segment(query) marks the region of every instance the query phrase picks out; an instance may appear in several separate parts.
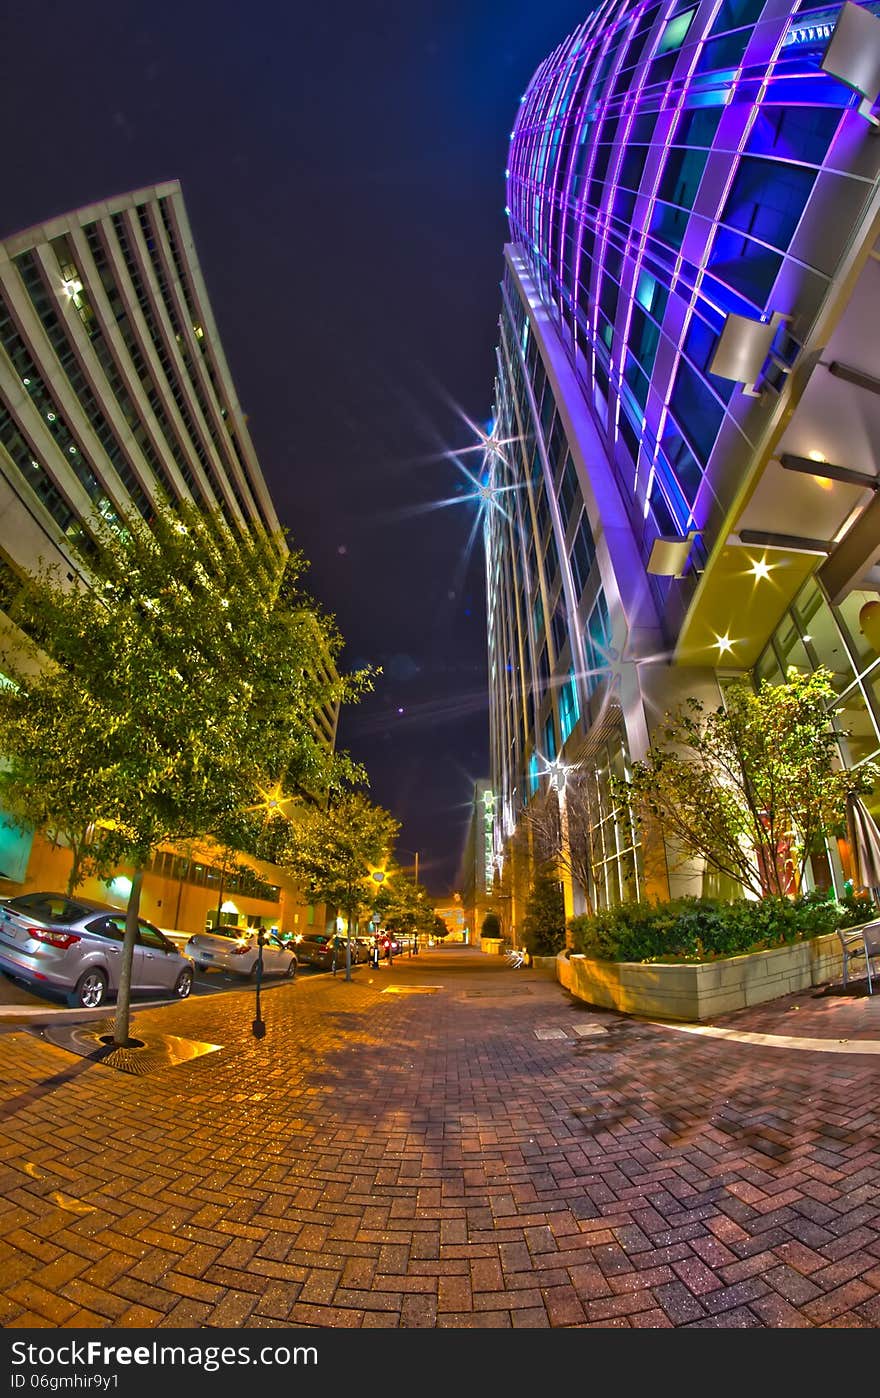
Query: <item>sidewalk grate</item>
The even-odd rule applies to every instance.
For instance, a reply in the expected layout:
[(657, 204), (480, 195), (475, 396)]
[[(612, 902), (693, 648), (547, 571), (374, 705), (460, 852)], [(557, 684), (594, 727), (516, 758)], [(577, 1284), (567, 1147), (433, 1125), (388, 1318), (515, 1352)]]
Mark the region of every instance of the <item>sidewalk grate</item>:
[(63, 1024), (34, 1029), (29, 1032), (77, 1056), (132, 1075), (142, 1076), (219, 1050), (223, 1045), (189, 1040), (172, 1035), (145, 1032), (140, 1036), (133, 1023), (131, 1036), (136, 1046), (116, 1048), (104, 1041), (114, 1032), (114, 1020), (108, 1019), (87, 1024)]
[(391, 985), (384, 988), (382, 993), (403, 994), (434, 994), (445, 987), (440, 986), (413, 986)]
[(517, 986), (494, 989), (462, 990), (460, 994), (462, 998), (504, 998), (512, 996), (534, 995), (533, 989), (528, 986)]

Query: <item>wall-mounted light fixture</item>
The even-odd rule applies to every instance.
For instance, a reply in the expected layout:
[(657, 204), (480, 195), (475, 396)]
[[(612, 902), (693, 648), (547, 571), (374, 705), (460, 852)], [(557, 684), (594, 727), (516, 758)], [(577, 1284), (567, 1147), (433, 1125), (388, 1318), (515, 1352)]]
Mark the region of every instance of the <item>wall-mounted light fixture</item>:
[(654, 540), (647, 565), (647, 572), (651, 574), (679, 578), (683, 575), (690, 553), (693, 541), (697, 536), (697, 531), (691, 531), (685, 536), (660, 536)]
[(820, 64), (822, 70), (851, 87), (863, 97), (857, 111), (874, 127), (880, 127), (880, 120), (872, 115), (872, 109), (880, 94), (880, 20), (866, 8), (846, 0), (841, 10)]
[[(790, 317), (774, 311), (768, 321), (756, 321), (735, 313), (728, 313), (713, 357), (708, 367), (708, 372), (740, 383), (748, 396), (759, 397), (756, 382), (769, 355), (779, 325)], [(774, 357), (774, 363), (784, 372), (790, 372), (790, 367)]]

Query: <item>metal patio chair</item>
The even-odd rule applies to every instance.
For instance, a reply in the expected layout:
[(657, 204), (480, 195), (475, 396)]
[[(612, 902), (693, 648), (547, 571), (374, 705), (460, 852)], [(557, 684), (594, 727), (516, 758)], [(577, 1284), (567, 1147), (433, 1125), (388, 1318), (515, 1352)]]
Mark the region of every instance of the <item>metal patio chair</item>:
[(872, 958), (880, 958), (880, 920), (875, 920), (860, 927), (845, 929), (838, 929), (843, 955), (843, 986), (847, 987), (849, 976), (849, 963), (854, 958), (864, 958), (867, 977), (868, 993), (873, 995), (873, 981), (871, 967)]

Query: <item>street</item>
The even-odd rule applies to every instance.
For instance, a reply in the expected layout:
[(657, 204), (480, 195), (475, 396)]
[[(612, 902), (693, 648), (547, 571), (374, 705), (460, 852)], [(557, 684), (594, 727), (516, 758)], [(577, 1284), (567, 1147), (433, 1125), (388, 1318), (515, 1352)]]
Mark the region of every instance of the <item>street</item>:
[[(0, 1014), (17, 1012), (38, 1019), (46, 1009), (59, 1010), (66, 1008), (66, 997), (61, 993), (40, 995), (20, 981), (0, 971)], [(249, 978), (239, 977), (220, 968), (208, 970), (196, 968), (191, 995), (196, 996), (212, 995), (246, 986), (253, 990), (253, 981)], [(263, 990), (285, 983), (285, 977), (272, 974), (264, 977)], [(296, 975), (308, 977), (320, 973), (310, 966), (300, 963)], [(142, 1008), (148, 999), (143, 994), (133, 997), (133, 1008)], [(149, 1004), (176, 1003), (176, 1001), (150, 999)], [(116, 1005), (112, 995), (107, 1003), (110, 1012)]]
[[(469, 948), (444, 947), (344, 976), (303, 974), (261, 996), (266, 1035), (255, 1039), (252, 986), (134, 1010), (132, 1033), (145, 1044), (143, 1062), (121, 1071), (96, 1056), (58, 1046), (66, 1011), (38, 1026), (2, 1025), (0, 1316), (5, 1328), (305, 1327), (512, 1328), (585, 1327), (875, 1327), (880, 1319), (880, 1210), (876, 1191), (880, 1092), (880, 997), (794, 997), (730, 1017), (709, 1032), (633, 1020), (575, 1002), (547, 970), (519, 969)], [(113, 1013), (90, 1024), (96, 1051)], [(163, 1062), (158, 1047), (173, 1039), (178, 1057)]]

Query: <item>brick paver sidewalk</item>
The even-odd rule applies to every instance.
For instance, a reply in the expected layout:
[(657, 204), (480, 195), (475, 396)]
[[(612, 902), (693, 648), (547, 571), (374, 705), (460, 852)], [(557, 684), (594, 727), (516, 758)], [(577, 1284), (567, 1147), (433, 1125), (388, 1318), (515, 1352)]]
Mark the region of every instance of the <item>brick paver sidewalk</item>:
[[(1, 1034), (0, 1318), (4, 1327), (621, 1327), (873, 1327), (880, 1323), (880, 1205), (877, 1187), (880, 1055), (793, 1047), (783, 1037), (880, 1041), (880, 998), (814, 1000), (809, 994), (723, 1020), (724, 1027), (780, 1037), (765, 1044), (690, 1034), (579, 1006), (544, 972), (481, 967), (451, 952), (373, 973), (360, 967), (353, 981), (305, 976), (264, 996), (267, 1038), (252, 1038), (253, 993), (243, 991), (135, 1013), (135, 1033), (165, 1033), (222, 1044), (221, 1050), (139, 1078), (74, 1056), (16, 1027)], [(444, 987), (432, 993), (384, 993), (415, 980)]]

